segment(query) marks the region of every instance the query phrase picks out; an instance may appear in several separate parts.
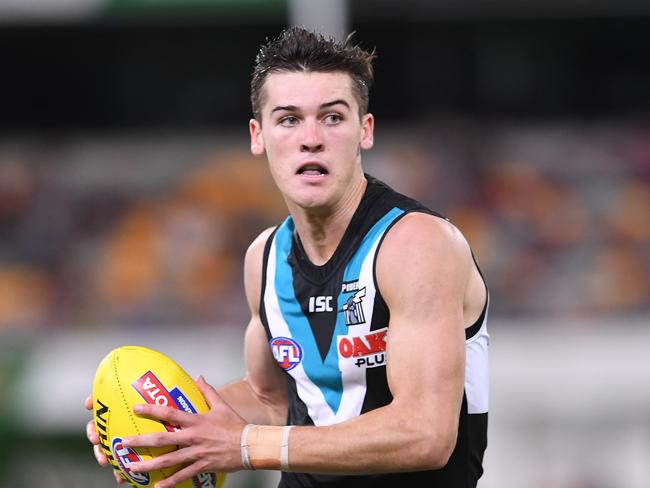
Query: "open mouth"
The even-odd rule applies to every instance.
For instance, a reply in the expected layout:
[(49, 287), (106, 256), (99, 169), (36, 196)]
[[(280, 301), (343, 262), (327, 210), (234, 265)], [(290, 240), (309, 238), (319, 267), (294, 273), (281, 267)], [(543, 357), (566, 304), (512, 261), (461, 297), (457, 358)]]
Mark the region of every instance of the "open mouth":
[(323, 176), (328, 174), (327, 169), (320, 165), (311, 163), (310, 164), (306, 164), (300, 167), (297, 172), (298, 175), (315, 176)]

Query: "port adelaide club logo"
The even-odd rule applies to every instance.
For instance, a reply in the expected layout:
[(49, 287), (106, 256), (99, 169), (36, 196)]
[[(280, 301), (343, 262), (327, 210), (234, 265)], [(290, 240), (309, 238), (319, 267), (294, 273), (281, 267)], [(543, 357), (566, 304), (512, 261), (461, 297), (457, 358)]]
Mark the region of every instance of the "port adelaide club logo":
[(359, 325), (366, 322), (362, 304), (363, 303), (363, 299), (366, 295), (366, 287), (360, 288), (358, 280), (353, 282), (345, 283), (342, 284), (342, 293), (351, 294), (346, 300), (339, 312), (344, 313), (345, 321), (347, 326)]
[(288, 337), (275, 337), (269, 342), (272, 352), (274, 358), (280, 367), (286, 371), (289, 371), (299, 365), (303, 357), (303, 352), (302, 348), (298, 342)]

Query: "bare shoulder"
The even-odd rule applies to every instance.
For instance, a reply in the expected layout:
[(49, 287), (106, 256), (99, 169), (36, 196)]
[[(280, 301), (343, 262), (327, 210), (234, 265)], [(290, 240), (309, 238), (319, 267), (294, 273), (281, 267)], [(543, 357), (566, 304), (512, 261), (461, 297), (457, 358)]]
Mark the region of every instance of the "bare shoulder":
[(246, 264), (249, 261), (254, 261), (261, 265), (265, 245), (269, 237), (275, 229), (275, 227), (271, 227), (266, 229), (257, 236), (249, 246), (246, 253)]
[(447, 299), (462, 300), (473, 269), (473, 262), (469, 246), (463, 235), (454, 225), (442, 218), (423, 213), (411, 213), (399, 220), (387, 233), (378, 254), (376, 266), (377, 282), (384, 298), (395, 306), (407, 305), (406, 299), (415, 293), (423, 299), (430, 300)]
[(414, 212), (406, 215), (393, 226), (386, 236), (382, 245), (382, 253), (387, 254), (407, 255), (414, 252), (418, 257), (427, 256), (433, 259), (437, 256), (451, 258), (455, 256), (462, 261), (471, 259), (471, 253), (467, 241), (457, 227), (447, 220), (430, 214), (419, 212)]
[(247, 300), (252, 313), (255, 315), (259, 312), (259, 299), (261, 291), (262, 269), (265, 244), (275, 228), (272, 227), (265, 230), (257, 236), (255, 240), (251, 243), (247, 250), (244, 263), (244, 282)]

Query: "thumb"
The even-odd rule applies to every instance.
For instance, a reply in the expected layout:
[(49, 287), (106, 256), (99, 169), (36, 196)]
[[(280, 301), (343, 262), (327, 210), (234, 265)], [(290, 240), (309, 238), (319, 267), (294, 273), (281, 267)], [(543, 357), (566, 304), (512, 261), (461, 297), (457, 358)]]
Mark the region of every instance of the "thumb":
[(205, 399), (210, 409), (212, 409), (219, 405), (223, 404), (223, 401), (214, 388), (209, 384), (206, 381), (202, 375), (196, 376), (195, 382), (199, 390)]

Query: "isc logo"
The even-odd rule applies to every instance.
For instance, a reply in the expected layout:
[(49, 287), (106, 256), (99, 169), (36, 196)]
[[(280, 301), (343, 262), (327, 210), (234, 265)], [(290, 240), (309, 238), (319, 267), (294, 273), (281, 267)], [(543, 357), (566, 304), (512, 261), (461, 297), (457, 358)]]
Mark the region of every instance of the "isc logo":
[(134, 473), (130, 471), (129, 465), (134, 462), (138, 462), (142, 460), (138, 454), (133, 449), (122, 447), (122, 439), (119, 437), (115, 437), (112, 442), (112, 447), (113, 455), (122, 471), (126, 475), (134, 482), (145, 487), (149, 484), (149, 477), (148, 473)]
[(333, 310), (331, 303), (333, 296), (319, 296), (315, 297), (309, 297), (309, 313), (320, 312), (332, 312)]
[(270, 342), (272, 353), (279, 366), (286, 371), (288, 371), (294, 368), (301, 362), (303, 354), (302, 348), (297, 342), (290, 338), (284, 337), (274, 337)]

